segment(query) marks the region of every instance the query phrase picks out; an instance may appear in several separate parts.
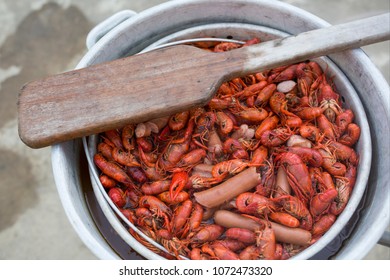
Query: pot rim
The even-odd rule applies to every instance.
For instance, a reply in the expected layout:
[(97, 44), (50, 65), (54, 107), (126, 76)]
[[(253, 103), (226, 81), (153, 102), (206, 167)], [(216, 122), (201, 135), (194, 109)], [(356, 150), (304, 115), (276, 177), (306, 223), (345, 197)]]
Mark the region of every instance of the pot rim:
[[(362, 130), (368, 132), (361, 135), (359, 147), (364, 160), (358, 167), (358, 175), (354, 189), (350, 199), (342, 214), (340, 214), (332, 227), (315, 243), (290, 259), (307, 259), (312, 257), (324, 248), (335, 238), (339, 235), (341, 231), (347, 224), (358, 207), (364, 193), (368, 178), (371, 160), (371, 144), (368, 124), (363, 107), (353, 87), (345, 76), (329, 58), (325, 57), (313, 60), (320, 63), (324, 70), (325, 64), (329, 76), (334, 76), (336, 87), (341, 84), (344, 86), (344, 94), (354, 105), (354, 112), (359, 115), (359, 124)], [(279, 31), (275, 31), (269, 28), (264, 28), (260, 26), (254, 26), (246, 24), (244, 28), (240, 23), (218, 23), (216, 24), (207, 24), (182, 30), (167, 36), (152, 44), (142, 51), (148, 51), (157, 47), (161, 44), (165, 44), (192, 37), (194, 33), (206, 30), (215, 30), (216, 25), (220, 28), (219, 31), (222, 31), (234, 28), (241, 30), (246, 33), (250, 30), (253, 32), (267, 32), (271, 33), (270, 37), (286, 36), (289, 34)], [(90, 146), (84, 137), (83, 141), (85, 150), (90, 152), (86, 153), (90, 165), (91, 179), (94, 183), (94, 190), (98, 191), (97, 195), (101, 200), (103, 193), (105, 201), (99, 201), (99, 204), (104, 208), (109, 204), (120, 217), (122, 221), (128, 223), (130, 227), (134, 227), (121, 214), (105, 193), (104, 188), (98, 180), (98, 171), (90, 158), (95, 154), (97, 141), (95, 137), (89, 137)], [(113, 227), (121, 232), (120, 235), (124, 234), (123, 238), (130, 234), (120, 229), (120, 222), (117, 216), (104, 210), (109, 216), (107, 217)], [(130, 247), (134, 244), (129, 243)], [(138, 251), (142, 254), (144, 252)]]

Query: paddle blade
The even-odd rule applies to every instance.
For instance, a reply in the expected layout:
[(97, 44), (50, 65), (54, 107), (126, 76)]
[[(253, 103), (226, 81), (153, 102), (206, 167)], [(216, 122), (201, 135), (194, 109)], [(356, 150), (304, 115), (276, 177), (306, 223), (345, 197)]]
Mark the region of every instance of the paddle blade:
[(19, 135), (23, 142), (30, 147), (38, 148), (80, 137), (93, 134), (120, 127), (130, 123), (136, 123), (185, 110), (206, 104), (220, 84), (223, 76), (219, 69), (212, 70), (213, 60), (217, 62), (221, 60), (220, 56), (189, 46), (174, 46), (89, 67), (64, 73), (29, 83), (23, 87), (20, 93), (18, 102), (19, 124)]

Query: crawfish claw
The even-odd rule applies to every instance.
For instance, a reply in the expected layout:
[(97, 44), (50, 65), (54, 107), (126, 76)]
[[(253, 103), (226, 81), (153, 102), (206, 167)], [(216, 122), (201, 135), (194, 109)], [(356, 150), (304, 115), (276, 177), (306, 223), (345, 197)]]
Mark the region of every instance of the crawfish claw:
[(183, 171), (179, 171), (181, 172), (174, 172), (173, 175), (171, 183), (169, 189), (170, 197), (173, 201), (177, 196), (178, 194), (183, 190), (187, 183), (189, 178), (188, 175), (188, 173)]

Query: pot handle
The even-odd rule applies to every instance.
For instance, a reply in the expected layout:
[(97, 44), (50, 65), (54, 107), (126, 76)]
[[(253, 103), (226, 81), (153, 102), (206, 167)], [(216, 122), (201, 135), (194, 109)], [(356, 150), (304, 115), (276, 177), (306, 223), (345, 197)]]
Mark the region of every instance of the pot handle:
[(382, 236), (378, 242), (378, 244), (385, 246), (390, 247), (390, 231), (385, 231)]
[(88, 33), (86, 40), (86, 45), (89, 50), (93, 45), (94, 45), (105, 35), (110, 31), (121, 23), (132, 17), (137, 14), (135, 11), (129, 10), (124, 10), (114, 14), (97, 25)]

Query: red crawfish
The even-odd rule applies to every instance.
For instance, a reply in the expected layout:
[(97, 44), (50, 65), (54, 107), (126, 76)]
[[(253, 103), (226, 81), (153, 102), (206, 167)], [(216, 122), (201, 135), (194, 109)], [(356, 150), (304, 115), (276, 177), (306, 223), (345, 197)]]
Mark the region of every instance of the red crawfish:
[(235, 203), (238, 210), (242, 213), (254, 215), (266, 215), (276, 209), (276, 206), (274, 202), (270, 199), (264, 196), (255, 193), (245, 192), (237, 196)]
[(305, 107), (307, 108), (302, 108), (296, 112), (296, 115), (302, 119), (305, 120), (312, 120), (318, 117), (323, 113), (324, 109), (319, 107)]
[(249, 107), (255, 107), (255, 98), (257, 98), (253, 95), (249, 97), (245, 100), (245, 102), (248, 108)]
[(227, 109), (231, 107), (234, 107), (236, 103), (235, 104), (234, 97), (233, 99), (230, 95), (229, 97), (219, 98), (212, 98), (208, 104), (208, 107), (213, 110), (220, 110)]
[(118, 187), (114, 187), (109, 190), (108, 195), (115, 205), (119, 208), (121, 208), (125, 206), (126, 204), (125, 195), (123, 191), (119, 188)]
[(127, 187), (132, 188), (136, 187), (135, 186), (134, 182), (132, 180), (126, 173), (123, 169), (116, 164), (112, 162), (108, 162), (100, 153), (94, 155), (94, 162), (99, 169), (105, 174), (110, 177), (121, 183)]
[(310, 205), (310, 212), (314, 218), (315, 219), (327, 211), (333, 201), (334, 201), (338, 194), (337, 190), (333, 188), (329, 188), (329, 189), (315, 195), (311, 198)]
[(314, 61), (310, 61), (307, 63), (310, 68), (312, 73), (313, 73), (314, 77), (315, 78), (316, 78), (322, 75), (323, 73), (321, 66), (316, 62)]
[(228, 82), (231, 87), (237, 92), (237, 91), (241, 91), (243, 89), (247, 87), (247, 84), (244, 82), (243, 78), (239, 77), (238, 78), (234, 78)]
[(112, 156), (112, 153), (113, 147), (106, 143), (106, 142), (102, 142), (97, 145), (97, 152), (101, 154), (105, 158), (109, 161), (110, 161), (114, 160)]
[(342, 112), (343, 113), (338, 114), (335, 120), (335, 124), (340, 135), (344, 134), (344, 133), (346, 130), (348, 125), (352, 123), (354, 120), (354, 114), (352, 110), (348, 109)]
[(289, 243), (283, 243), (282, 246), (282, 251), (279, 255), (281, 259), (281, 260), (285, 260), (289, 259), (297, 254), (301, 251), (302, 251), (302, 246)]
[[(259, 250), (255, 250), (255, 252), (251, 250), (252, 259), (263, 259), (272, 260), (276, 258), (276, 239), (274, 230), (271, 227), (269, 223), (263, 220), (253, 216), (247, 215), (243, 215), (257, 222), (261, 226), (256, 232), (257, 236), (257, 241), (255, 245)], [(246, 259), (245, 255), (242, 253), (247, 250), (245, 248), (240, 254), (240, 259)], [(257, 256), (252, 256), (256, 251)], [(249, 246), (254, 246), (253, 244)]]
[(110, 144), (112, 147), (116, 147), (120, 149), (124, 149), (123, 148), (121, 137), (118, 130), (114, 129), (116, 130), (110, 130), (103, 133), (104, 134), (105, 142)]
[(169, 205), (176, 205), (188, 199), (189, 198), (189, 194), (187, 192), (183, 191), (178, 192), (176, 196), (173, 198), (172, 199), (168, 190), (157, 195), (158, 198), (162, 201)]
[(325, 138), (329, 140), (335, 140), (337, 135), (335, 126), (334, 125), (334, 124), (329, 121), (324, 114), (322, 114), (316, 118), (316, 119), (318, 126), (319, 130), (320, 128), (321, 133), (323, 133)]
[(187, 235), (191, 233), (195, 230), (200, 227), (203, 217), (204, 212), (203, 208), (200, 204), (196, 203), (193, 203), (193, 205), (190, 216), (188, 220), (188, 222), (184, 227), (182, 234), (182, 236), (186, 237)]
[(339, 115), (342, 111), (341, 107), (338, 104), (334, 99), (330, 99), (332, 100), (324, 100), (320, 103), (320, 107), (323, 111), (323, 113), (328, 120), (332, 123), (334, 123), (336, 119), (337, 115)]
[(126, 126), (122, 128), (121, 138), (123, 146), (126, 151), (130, 151), (133, 150), (135, 145), (134, 140), (135, 126), (131, 124), (132, 125), (126, 125)]
[[(261, 176), (261, 180), (260, 184), (256, 186), (256, 192), (257, 194), (269, 197), (272, 192), (276, 191), (275, 195), (277, 195), (277, 190), (274, 190), (275, 183), (277, 182), (276, 180), (276, 176), (274, 170), (274, 165), (272, 159), (271, 161), (267, 160), (264, 164), (259, 167), (259, 169)], [(258, 165), (253, 165), (256, 166)]]
[(234, 96), (240, 99), (249, 98), (247, 97), (253, 96), (258, 94), (266, 87), (268, 83), (265, 81), (260, 81), (260, 82), (253, 84), (234, 94)]
[(354, 187), (356, 182), (357, 171), (357, 167), (353, 165), (349, 164), (348, 166), (347, 164), (347, 168), (345, 176), (348, 181), (349, 186), (351, 189), (351, 191)]
[(334, 91), (332, 87), (326, 81), (326, 79), (323, 75), (322, 81), (319, 86), (319, 89), (317, 97), (317, 101), (320, 106), (320, 107), (324, 109), (324, 114), (330, 122), (334, 123), (337, 115), (338, 115), (342, 112), (339, 94)]
[(234, 94), (234, 92), (232, 88), (231, 88), (227, 82), (223, 82), (218, 90), (216, 95), (219, 96), (230, 96)]
[(168, 143), (168, 144), (160, 155), (157, 161), (157, 165), (160, 170), (165, 171), (170, 170), (175, 167), (177, 163), (181, 160), (182, 156), (188, 152), (191, 138), (187, 139), (182, 143)]
[(137, 139), (136, 137), (136, 142), (139, 148), (141, 148), (144, 152), (148, 153), (153, 151), (153, 144), (150, 138), (148, 137), (138, 137)]
[(226, 135), (230, 133), (233, 129), (233, 124), (234, 126), (233, 120), (225, 113), (221, 111), (217, 111), (219, 112), (216, 112), (216, 123), (219, 125), (220, 129), (221, 132)]
[(211, 246), (212, 243), (210, 242), (211, 243), (206, 243), (202, 244), (201, 248), (201, 252), (206, 254), (208, 255), (210, 259), (218, 259), (212, 247)]
[(337, 195), (333, 202), (332, 203), (330, 209), (330, 213), (334, 214), (335, 215), (339, 215), (345, 208), (349, 200), (352, 190), (348, 179), (344, 177), (345, 178), (336, 178), (336, 185)]
[(302, 119), (298, 116), (287, 109), (287, 101), (288, 103), (287, 99), (286, 102), (285, 100), (280, 108), (280, 114), (282, 124), (288, 127), (289, 128), (299, 128), (303, 123)]
[(225, 154), (230, 154), (232, 158), (249, 159), (249, 155), (243, 145), (237, 140), (233, 138), (227, 138), (222, 147)]
[(248, 167), (248, 163), (240, 159), (231, 159), (233, 160), (223, 161), (213, 166), (212, 171), (212, 175), (214, 179), (217, 179), (222, 180), (227, 176), (236, 174), (242, 171), (247, 167)]
[(132, 208), (137, 207), (139, 199), (142, 194), (138, 189), (127, 189), (124, 191), (126, 202), (126, 206), (124, 207), (130, 207)]
[(270, 82), (277, 83), (287, 80), (291, 80), (296, 78), (297, 63), (289, 66), (279, 73), (277, 73), (269, 77), (268, 81)]
[(180, 134), (170, 141), (170, 144), (182, 144), (186, 143), (191, 142), (191, 138), (192, 138), (195, 126), (195, 123), (194, 118), (196, 117), (190, 117), (190, 118), (186, 127), (186, 128), (180, 131)]
[(152, 212), (148, 209), (144, 207), (139, 207), (134, 211), (136, 218), (135, 223), (136, 221), (136, 224), (141, 226), (144, 227), (144, 226), (155, 227), (153, 219), (153, 216)]
[(304, 147), (292, 146), (293, 147), (288, 147), (288, 151), (297, 155), (302, 159), (302, 161), (314, 167), (319, 167), (322, 165), (323, 161), (322, 155), (316, 150), (311, 148)]
[(164, 203), (160, 200), (154, 196), (148, 195), (143, 195), (145, 196), (141, 196), (139, 200), (139, 207), (143, 207), (148, 208), (148, 209), (157, 213), (164, 213), (168, 215), (171, 215), (171, 209)]
[(358, 156), (354, 150), (350, 147), (346, 145), (340, 143), (336, 141), (329, 141), (328, 144), (329, 150), (335, 155), (336, 159), (337, 159), (344, 162), (348, 162), (356, 166), (358, 162)]
[(157, 137), (157, 140), (162, 141), (160, 142), (165, 142), (171, 140), (171, 131), (168, 125), (166, 125), (159, 133)]
[(112, 151), (112, 156), (115, 161), (122, 165), (131, 167), (133, 166), (140, 167), (141, 165), (134, 156), (131, 152), (127, 152), (119, 148), (115, 147), (114, 147)]
[(296, 70), (297, 76), (297, 82), (299, 90), (304, 96), (308, 96), (310, 91), (310, 88), (314, 80), (314, 75), (310, 68), (309, 64), (307, 63), (299, 63)]
[(144, 194), (149, 195), (154, 195), (159, 194), (167, 190), (168, 192), (171, 181), (169, 180), (158, 180), (156, 181), (144, 183), (141, 187), (141, 190)]
[(261, 123), (257, 128), (255, 132), (255, 138), (260, 140), (264, 132), (269, 131), (271, 131), (276, 128), (279, 122), (279, 120), (278, 116), (274, 115), (270, 115), (263, 121)]
[(273, 199), (274, 201), (282, 206), (285, 211), (300, 221), (300, 227), (306, 230), (311, 230), (313, 223), (313, 219), (309, 211), (305, 205), (301, 200), (294, 196), (288, 195), (283, 195)]
[(272, 111), (273, 112), (278, 115), (281, 113), (281, 109), (286, 100), (285, 94), (280, 92), (276, 92), (270, 97), (269, 101), (269, 105)]
[(329, 213), (320, 217), (320, 219), (315, 222), (313, 226), (312, 233), (313, 237), (320, 236), (327, 232), (334, 223), (336, 219), (336, 216), (333, 214)]
[(184, 229), (184, 227), (190, 217), (193, 204), (191, 200), (187, 199), (178, 206), (175, 210), (173, 214), (172, 221), (172, 233), (176, 236), (180, 234)]
[(291, 215), (287, 213), (283, 212), (272, 212), (268, 215), (271, 220), (283, 225), (294, 228), (299, 226), (300, 225), (300, 221), (298, 219)]
[(242, 260), (256, 260), (260, 258), (261, 253), (261, 249), (259, 246), (255, 245), (250, 245), (246, 247), (239, 253), (239, 258)]
[(278, 243), (276, 243), (275, 256), (275, 260), (281, 260), (282, 258), (283, 252), (283, 248), (282, 244)]
[(125, 171), (135, 182), (143, 184), (144, 183), (148, 180), (148, 179), (145, 173), (142, 168), (138, 167), (131, 166), (127, 166), (125, 169)]
[(129, 209), (119, 209), (122, 214), (132, 223), (135, 223), (136, 217), (134, 211)]
[(298, 112), (300, 108), (306, 108), (310, 106), (305, 103), (309, 102), (305, 100), (308, 98), (304, 97), (299, 97), (296, 93), (292, 92), (295, 90), (293, 88), (293, 91), (288, 93), (286, 93), (286, 99), (288, 108), (290, 108), (290, 110), (296, 112), (297, 110)]
[(346, 130), (343, 135), (339, 138), (338, 142), (347, 146), (352, 147), (359, 139), (361, 131), (360, 127), (358, 125), (354, 123), (349, 123), (346, 129)]
[(194, 132), (194, 136), (196, 137), (200, 137), (202, 141), (213, 127), (216, 121), (216, 114), (213, 112), (205, 112), (195, 119), (195, 125), (196, 127)]
[(318, 98), (317, 96), (317, 98), (319, 103), (320, 103), (324, 100), (335, 100), (338, 104), (340, 98), (339, 94), (334, 91), (331, 85), (326, 81), (326, 78), (323, 73), (322, 77), (322, 81), (319, 86)]
[(274, 230), (267, 224), (263, 223), (264, 228), (260, 231), (258, 239), (259, 241), (257, 245), (261, 248), (260, 259), (264, 259), (271, 260), (275, 259), (276, 249), (276, 239)]
[(190, 116), (190, 112), (189, 111), (185, 111), (173, 115), (169, 118), (168, 125), (169, 126), (171, 130), (176, 131), (183, 129), (187, 123), (187, 120), (188, 122)]
[(202, 252), (200, 248), (196, 247), (190, 251), (190, 252), (189, 256), (191, 260), (209, 260), (210, 258), (210, 256), (209, 255)]
[(262, 89), (258, 94), (254, 103), (255, 106), (265, 107), (268, 103), (271, 97), (274, 93), (276, 89), (276, 85), (272, 83), (273, 84), (269, 84)]
[(173, 200), (175, 199), (180, 192), (181, 191), (183, 190), (187, 183), (189, 178), (188, 173), (183, 171), (179, 171), (181, 172), (174, 172), (173, 175), (171, 183), (169, 189), (170, 198)]
[(239, 256), (221, 243), (217, 242), (213, 242), (215, 243), (211, 244), (211, 248), (216, 258), (222, 260), (240, 260)]
[(257, 124), (261, 123), (268, 115), (268, 113), (265, 109), (261, 108), (248, 108), (235, 113), (235, 114), (238, 118), (244, 121), (246, 121), (250, 123)]
[(287, 127), (279, 127), (272, 130), (267, 130), (262, 133), (260, 139), (260, 143), (265, 146), (268, 147), (274, 147), (279, 146), (285, 143), (290, 137), (294, 133)]
[(154, 196), (146, 195), (140, 197), (138, 205), (139, 208), (146, 208), (148, 209), (159, 218), (162, 218), (164, 222), (163, 226), (169, 230), (171, 230), (170, 225), (170, 218), (172, 214), (172, 210), (163, 202)]
[[(142, 146), (138, 146), (138, 156), (140, 161), (144, 166), (149, 167), (154, 167), (158, 159), (158, 155), (155, 152), (145, 153), (141, 147)], [(132, 152), (136, 154), (136, 150)]]
[(334, 155), (330, 152), (328, 148), (319, 148), (318, 150), (319, 152), (322, 156), (323, 160), (322, 167), (333, 176), (344, 176), (346, 172), (346, 166), (342, 163), (337, 161)]
[(220, 240), (217, 240), (212, 243), (218, 243), (224, 246), (230, 250), (234, 252), (238, 252), (247, 246), (246, 244), (240, 241), (232, 239), (224, 239)]
[(219, 238), (223, 233), (225, 229), (221, 226), (216, 224), (208, 224), (200, 227), (194, 232), (192, 238), (191, 236), (191, 241), (195, 243), (201, 243), (213, 241)]
[(99, 174), (99, 179), (101, 183), (104, 186), (102, 187), (108, 188), (112, 188), (116, 186), (117, 184), (117, 182), (113, 179), (107, 176), (108, 175), (101, 174), (100, 176)]
[(320, 137), (320, 130), (316, 126), (310, 125), (302, 125), (299, 129), (299, 134), (303, 137), (315, 143), (319, 141)]
[(260, 146), (253, 151), (251, 157), (250, 166), (254, 166), (259, 167), (263, 165), (267, 159), (268, 155), (268, 149), (264, 146)]
[(177, 170), (179, 171), (183, 169), (190, 168), (191, 168), (197, 164), (204, 158), (205, 158), (207, 154), (205, 150), (200, 148), (199, 149), (195, 149), (185, 154), (176, 165), (179, 168), (175, 168), (174, 171)]
[(226, 230), (224, 234), (227, 238), (237, 240), (247, 244), (252, 244), (256, 243), (257, 239), (256, 233), (248, 229), (240, 228), (230, 228)]
[(306, 165), (299, 156), (295, 154), (290, 152), (285, 152), (287, 153), (282, 153), (278, 155), (274, 160), (284, 169), (287, 174), (288, 181), (292, 189), (299, 199), (305, 203), (307, 203), (314, 193), (314, 191), (312, 187), (308, 169)]
[(256, 80), (259, 81), (267, 81), (268, 77), (267, 74), (268, 76), (268, 71), (263, 71), (265, 72), (261, 72), (254, 74)]
[(160, 173), (161, 171), (160, 169), (156, 168), (156, 164), (154, 164), (150, 166), (146, 166), (143, 168), (144, 172), (148, 179), (154, 181), (159, 180), (163, 180), (165, 177)]

